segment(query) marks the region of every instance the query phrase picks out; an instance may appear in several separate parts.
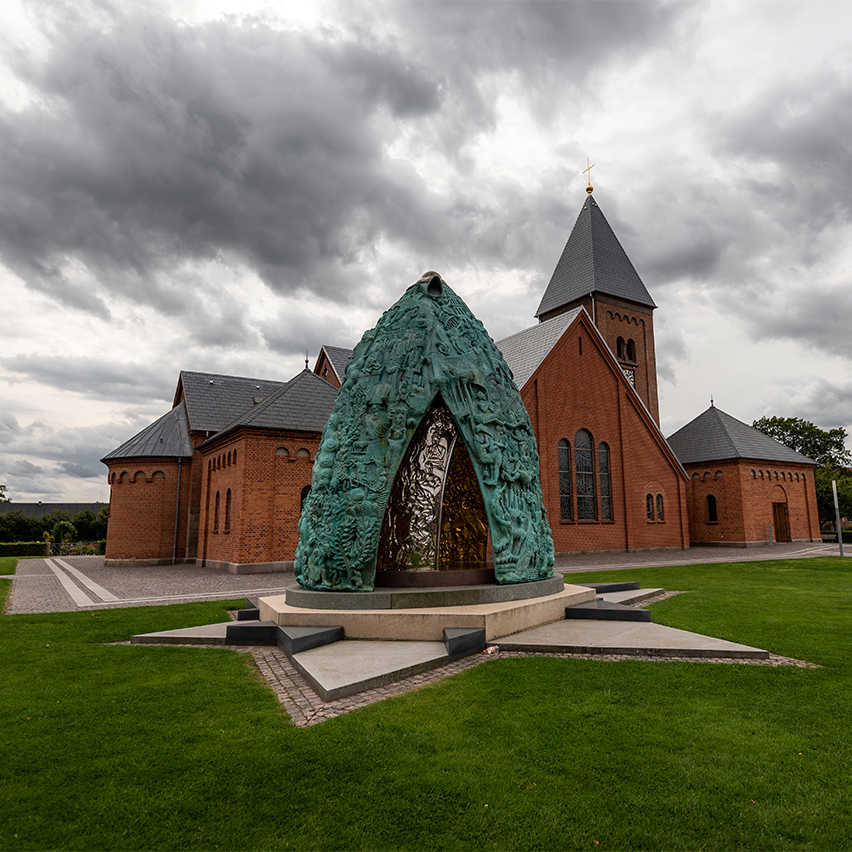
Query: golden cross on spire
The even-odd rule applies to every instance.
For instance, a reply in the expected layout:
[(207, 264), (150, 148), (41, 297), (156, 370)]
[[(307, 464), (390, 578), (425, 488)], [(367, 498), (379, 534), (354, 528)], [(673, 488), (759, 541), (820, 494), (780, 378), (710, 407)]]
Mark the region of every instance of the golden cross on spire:
[(587, 174), (587, 183), (586, 192), (590, 195), (593, 191), (593, 187), (591, 183), (591, 168), (593, 168), (595, 164), (591, 164), (589, 157), (587, 155), (587, 167), (581, 171)]

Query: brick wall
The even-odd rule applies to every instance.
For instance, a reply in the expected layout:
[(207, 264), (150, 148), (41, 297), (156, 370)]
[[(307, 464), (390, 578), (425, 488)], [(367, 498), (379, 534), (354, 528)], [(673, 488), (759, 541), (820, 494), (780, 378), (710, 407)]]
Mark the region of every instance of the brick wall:
[[(171, 459), (130, 459), (114, 461), (108, 464), (108, 479), (110, 483), (110, 521), (107, 535), (106, 560), (171, 561), (175, 542), (175, 520), (178, 485), (178, 460)], [(181, 488), (176, 558), (181, 561), (185, 556), (185, 522), (189, 501), (191, 470), (192, 466), (189, 460), (183, 460), (180, 466)]]
[(635, 360), (624, 364), (634, 370), (635, 388), (653, 416), (655, 421), (659, 424), (659, 411), (653, 321), (652, 309), (608, 297), (597, 295), (595, 307), (595, 323), (613, 353), (617, 353), (617, 341), (620, 336), (626, 341), (633, 340), (635, 344), (636, 354)]
[[(522, 389), (522, 398), (530, 415), (538, 444), (543, 495), (557, 553), (688, 546), (688, 524), (686, 512), (686, 481), (667, 445), (595, 333), (588, 318), (582, 315), (568, 330)], [(584, 428), (592, 434), (595, 449), (594, 466), (598, 521), (577, 521), (576, 459), (574, 455), (576, 432)], [(562, 521), (560, 510), (558, 441), (567, 438), (572, 450), (572, 493), (574, 521)], [(600, 472), (597, 448), (604, 441), (609, 447), (613, 522), (601, 521)], [(648, 493), (654, 494), (655, 516), (651, 523), (646, 518), (645, 500)], [(656, 520), (656, 494), (663, 495), (663, 520)]]
[[(298, 540), (298, 525), (302, 490), (311, 483), (313, 460), (319, 445), (320, 435), (316, 433), (259, 432), (243, 430), (205, 450), (203, 457), (204, 474), (202, 487), (200, 520), (201, 540), (199, 556), (207, 561), (246, 564), (293, 561)], [(231, 490), (230, 530), (225, 529), (227, 493)], [(219, 493), (219, 522), (217, 531), (215, 505)]]
[[(690, 530), (693, 543), (717, 543), (743, 546), (764, 543), (778, 535), (774, 528), (773, 502), (786, 504), (792, 541), (820, 541), (820, 536), (812, 465), (783, 465), (773, 462), (754, 460), (730, 460), (721, 462), (687, 465), (690, 478), (689, 494), (690, 514)], [(708, 495), (716, 500), (717, 522), (712, 522), (708, 515)]]

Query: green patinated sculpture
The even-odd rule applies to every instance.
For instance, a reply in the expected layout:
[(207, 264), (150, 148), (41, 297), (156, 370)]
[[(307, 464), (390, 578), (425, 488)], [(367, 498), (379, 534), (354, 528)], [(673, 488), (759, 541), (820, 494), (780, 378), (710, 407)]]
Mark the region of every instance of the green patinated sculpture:
[[(447, 542), (468, 537), (457, 506), (484, 507), (483, 532), (490, 535), (496, 580), (505, 584), (544, 579), (553, 575), (554, 549), (542, 502), (537, 449), (529, 418), (506, 362), (478, 319), (436, 273), (426, 273), (381, 317), (376, 327), (365, 334), (355, 350), (315, 459), (312, 486), (300, 519), (295, 568), (297, 581), (306, 589), (373, 590), (381, 541), (382, 559), (403, 559), (410, 570), (423, 570), (423, 560), (438, 559), (443, 499), (458, 501), (446, 509), (454, 530), (442, 519)], [(433, 534), (432, 549), (407, 545), (406, 538)], [(415, 492), (423, 504), (418, 511), (392, 504), (412, 499)], [(476, 474), (466, 476), (476, 494), (465, 492), (465, 470)], [(417, 531), (417, 523), (430, 529)]]

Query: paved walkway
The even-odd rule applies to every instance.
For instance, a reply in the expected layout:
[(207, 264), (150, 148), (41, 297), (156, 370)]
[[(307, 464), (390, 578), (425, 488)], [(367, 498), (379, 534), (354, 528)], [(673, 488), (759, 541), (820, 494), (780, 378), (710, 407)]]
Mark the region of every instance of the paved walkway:
[[(178, 603), (280, 594), (296, 580), (291, 572), (233, 575), (185, 563), (174, 565), (105, 568), (103, 557), (82, 556), (22, 560), (18, 563), (6, 609), (10, 613), (28, 613), (83, 610)], [(837, 555), (837, 546), (828, 544), (779, 544), (754, 548), (730, 548), (696, 547), (689, 550), (598, 553), (561, 556), (557, 558), (556, 569), (565, 573), (599, 570), (617, 570), (649, 566), (756, 561)]]
[[(673, 565), (765, 561), (770, 560), (808, 558), (820, 556), (838, 556), (837, 544), (807, 543), (788, 544), (784, 543), (747, 548), (698, 546), (685, 550), (660, 550), (629, 552), (619, 551), (613, 552), (563, 555), (556, 558), (556, 569), (564, 573), (587, 572), (597, 570), (614, 570)], [(845, 556), (852, 557), (852, 547), (845, 547)]]
[(198, 567), (193, 563), (137, 567), (105, 567), (103, 557), (54, 557), (50, 559), (26, 559), (18, 563), (6, 609), (8, 613), (31, 613), (86, 610), (181, 603), (206, 600), (223, 600), (281, 593), (296, 580), (291, 572), (247, 575), (235, 575)]

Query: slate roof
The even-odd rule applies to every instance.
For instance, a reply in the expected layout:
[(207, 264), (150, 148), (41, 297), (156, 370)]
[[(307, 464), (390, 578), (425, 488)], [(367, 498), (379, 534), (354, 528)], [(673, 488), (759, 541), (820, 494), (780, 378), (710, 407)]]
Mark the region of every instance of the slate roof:
[(228, 424), (216, 435), (204, 442), (201, 447), (211, 443), (223, 435), (242, 427), (317, 432), (322, 432), (334, 406), (338, 390), (306, 368), (262, 402), (249, 408)]
[(39, 519), (47, 515), (51, 515), (57, 512), (63, 512), (73, 517), (83, 511), (91, 511), (96, 516), (100, 509), (109, 507), (109, 503), (96, 502), (92, 503), (77, 503), (47, 502), (27, 503), (9, 502), (0, 504), (0, 515), (18, 512), (26, 518)]
[(526, 383), (583, 308), (576, 308), (571, 310), (508, 337), (496, 343), (511, 371), (516, 385), (520, 390)]
[(594, 292), (607, 294), (654, 308), (654, 302), (594, 198), (590, 194), (584, 203), (536, 312), (538, 316)]
[(789, 448), (712, 405), (708, 409), (668, 438), (668, 443), (682, 464), (697, 463), (737, 458), (800, 464), (816, 464), (813, 460)]
[(181, 371), (179, 380), (186, 406), (190, 430), (216, 432), (223, 428), (254, 404), (254, 398), (265, 399), (284, 386), (284, 382), (189, 371)]
[(102, 458), (103, 463), (112, 459), (138, 457), (192, 457), (192, 446), (187, 425), (186, 407), (183, 401), (167, 413)]
[(353, 356), (353, 350), (345, 348), (325, 345), (322, 348), (325, 352), (341, 384), (345, 374), (345, 370)]

